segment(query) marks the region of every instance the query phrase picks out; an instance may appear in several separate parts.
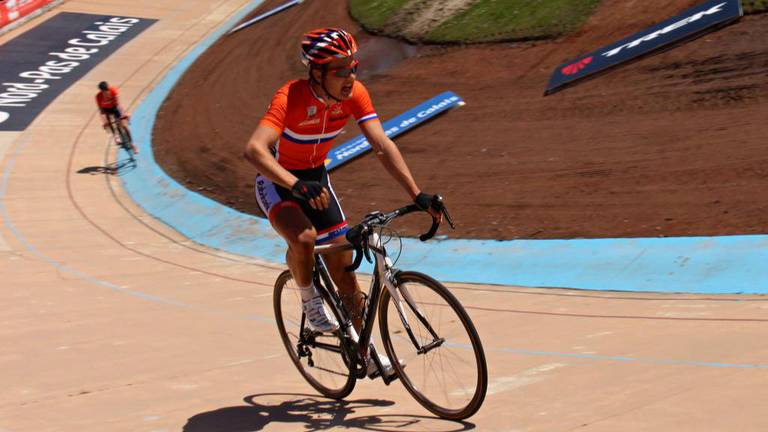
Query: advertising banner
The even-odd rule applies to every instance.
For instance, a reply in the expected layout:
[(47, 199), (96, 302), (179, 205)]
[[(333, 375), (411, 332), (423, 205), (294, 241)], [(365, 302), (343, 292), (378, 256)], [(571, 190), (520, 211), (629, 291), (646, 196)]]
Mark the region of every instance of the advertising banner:
[(634, 34), (620, 41), (560, 65), (554, 70), (544, 95), (552, 94), (579, 80), (589, 77), (606, 70), (682, 41), (691, 39), (708, 31), (725, 25), (739, 18), (743, 14), (740, 0), (710, 0), (687, 10), (679, 15), (664, 21), (654, 26)]
[[(80, 78), (123, 45), (135, 37), (156, 21), (151, 19), (71, 13), (61, 13), (0, 46), (0, 131), (23, 131), (49, 103)], [(91, 98), (82, 104), (96, 104)], [(94, 96), (97, 91), (94, 83)], [(108, 82), (110, 77), (103, 77)]]
[[(383, 127), (387, 136), (391, 138), (407, 131), (444, 112), (454, 107), (464, 105), (462, 98), (450, 91), (441, 94), (417, 106), (410, 110), (383, 123)], [(369, 151), (371, 147), (364, 135), (360, 134), (352, 139), (336, 147), (329, 152), (326, 162), (326, 167), (329, 171)]]
[(0, 28), (39, 9), (55, 0), (0, 0)]
[(305, 0), (292, 0), (263, 14), (262, 14), (237, 26), (228, 32), (228, 34), (232, 34), (250, 26), (269, 17), (274, 15), (287, 9), (297, 5), (303, 2)]

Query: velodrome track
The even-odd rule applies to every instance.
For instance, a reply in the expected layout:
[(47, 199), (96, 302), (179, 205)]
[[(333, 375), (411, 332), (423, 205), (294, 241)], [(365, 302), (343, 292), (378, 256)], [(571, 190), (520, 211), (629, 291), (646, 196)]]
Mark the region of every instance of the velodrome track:
[(481, 411), (464, 424), (435, 420), (396, 383), (387, 388), (377, 381), (362, 381), (345, 403), (334, 403), (317, 396), (289, 363), (272, 320), (271, 289), (282, 266), (225, 254), (190, 242), (144, 213), (124, 194), (118, 179), (99, 170), (115, 160), (114, 149), (109, 147), (92, 103), (96, 83), (105, 77), (122, 89), (123, 104), (133, 108), (180, 58), (248, 2), (117, 1), (71, 1), (1, 37), (1, 44), (62, 11), (156, 18), (158, 22), (116, 52), (58, 98), (24, 133), (0, 133), (0, 278), (0, 383), (0, 431), (213, 431), (346, 429), (444, 431), (469, 429), (515, 431), (760, 431), (768, 429), (767, 399), (768, 353), (764, 335), (768, 324), (768, 299), (758, 296), (659, 295), (452, 284), (453, 291), (468, 308), (483, 338), (490, 367), (489, 394)]

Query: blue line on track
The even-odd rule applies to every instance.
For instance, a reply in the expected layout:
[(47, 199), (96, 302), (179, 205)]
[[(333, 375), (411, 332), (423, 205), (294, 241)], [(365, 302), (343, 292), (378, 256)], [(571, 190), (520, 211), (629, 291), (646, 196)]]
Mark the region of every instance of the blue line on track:
[[(107, 281), (99, 279), (67, 266), (45, 255), (27, 240), (11, 221), (5, 205), (9, 180), (16, 159), (26, 145), (28, 140), (23, 139), (9, 158), (0, 183), (0, 214), (4, 224), (18, 241), (36, 257), (62, 272), (70, 274), (83, 281), (156, 303), (164, 304), (221, 315), (226, 314), (186, 304), (176, 300), (168, 299), (121, 287)], [(743, 364), (665, 359), (649, 359), (615, 356), (540, 351), (508, 348), (496, 348), (487, 351), (490, 351), (512, 354), (534, 356), (575, 358), (589, 360), (644, 363), (648, 364), (694, 366), (748, 369), (768, 369), (768, 364)], [(254, 315), (249, 315), (245, 319), (273, 325), (276, 323), (273, 318)], [(453, 346), (461, 348), (471, 348), (466, 344), (454, 344)]]
[[(398, 265), (403, 268), (423, 271), (441, 280), (474, 283), (628, 291), (645, 291), (718, 294), (733, 293), (768, 294), (768, 235), (745, 235), (739, 236), (619, 239), (539, 240), (494, 241), (484, 240), (446, 240), (423, 243), (408, 238), (403, 242), (404, 251)], [(142, 102), (134, 114), (134, 132), (142, 150), (138, 168), (122, 178), (126, 189), (135, 201), (149, 213), (194, 241), (217, 249), (276, 262), (283, 262), (284, 244), (263, 219), (239, 212), (186, 189), (166, 174), (155, 162), (151, 149), (151, 133), (157, 111), (171, 89), (190, 65), (239, 19), (259, 5), (261, 0), (251, 3), (234, 19), (206, 39), (175, 66)]]
[[(84, 281), (119, 292), (154, 302), (164, 304), (212, 313), (218, 312), (207, 310), (172, 299), (167, 299), (121, 287), (109, 282), (94, 277), (72, 268), (44, 254), (28, 241), (12, 222), (5, 205), (8, 189), (9, 179), (16, 160), (28, 143), (28, 139), (24, 136), (17, 144), (16, 148), (7, 161), (0, 184), (0, 213), (3, 223), (17, 240), (23, 244), (26, 249), (39, 259), (61, 271), (72, 275)], [(677, 360), (632, 358), (630, 357), (539, 351), (508, 348), (499, 348), (487, 350), (520, 355), (575, 358), (590, 360), (645, 363), (664, 365), (674, 365), (750, 369), (768, 369), (768, 364), (742, 364)], [(215, 208), (211, 210), (213, 216), (217, 212), (230, 217), (246, 216), (245, 220), (225, 221), (229, 225), (222, 230), (237, 239), (244, 235), (251, 235), (251, 232), (235, 233), (229, 231), (234, 227), (245, 229), (255, 229), (257, 235), (270, 228), (259, 220), (227, 208)], [(194, 201), (202, 200), (204, 205), (218, 204), (199, 195), (183, 190), (168, 189), (166, 184), (161, 184), (161, 193), (169, 200), (168, 207), (179, 206), (174, 201), (187, 196)], [(150, 159), (143, 159), (142, 170), (146, 173), (163, 174), (150, 155)], [(250, 315), (245, 319), (274, 325), (273, 318)], [(161, 183), (176, 184), (171, 178), (161, 176), (153, 179)], [(152, 112), (152, 123), (154, 120), (154, 113), (167, 92), (158, 98), (158, 103)], [(243, 16), (238, 16), (222, 28), (228, 28)], [(141, 129), (146, 139), (152, 126)], [(251, 3), (250, 8), (255, 8), (262, 0)], [(275, 246), (282, 257), (282, 244)], [(263, 246), (258, 249), (263, 252), (269, 250)], [(205, 238), (206, 231), (202, 230), (201, 238)], [(149, 141), (146, 141), (145, 150), (149, 149)], [(197, 219), (195, 215), (190, 215), (190, 219)], [(200, 210), (195, 207), (190, 207), (190, 210)], [(151, 186), (144, 182), (143, 187)], [(276, 239), (273, 235), (266, 237)], [(248, 245), (250, 241), (242, 243)]]

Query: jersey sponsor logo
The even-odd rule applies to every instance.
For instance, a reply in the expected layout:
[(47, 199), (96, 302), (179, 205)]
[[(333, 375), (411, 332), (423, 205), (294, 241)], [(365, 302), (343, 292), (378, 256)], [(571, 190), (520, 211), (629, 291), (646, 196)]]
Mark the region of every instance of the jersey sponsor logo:
[(273, 203), (270, 202), (268, 195), (265, 189), (265, 181), (260, 176), (257, 181), (257, 185), (256, 190), (257, 190), (258, 198), (261, 201), (262, 205), (267, 212), (271, 209)]
[(299, 123), (299, 126), (308, 126), (318, 124), (320, 123), (320, 118), (314, 117), (317, 115), (318, 109), (316, 105), (311, 105), (307, 107), (307, 119)]
[(572, 75), (576, 74), (582, 70), (593, 60), (593, 56), (589, 56), (578, 61), (572, 64), (566, 66), (562, 68), (561, 72), (566, 75)]
[(660, 36), (685, 26), (688, 24), (699, 20), (706, 15), (712, 15), (723, 11), (723, 7), (728, 3), (724, 2), (714, 6), (707, 10), (699, 12), (682, 20), (676, 22), (656, 31), (613, 49), (601, 54), (604, 56), (610, 57), (615, 55), (625, 49), (631, 49), (645, 42), (653, 40)]

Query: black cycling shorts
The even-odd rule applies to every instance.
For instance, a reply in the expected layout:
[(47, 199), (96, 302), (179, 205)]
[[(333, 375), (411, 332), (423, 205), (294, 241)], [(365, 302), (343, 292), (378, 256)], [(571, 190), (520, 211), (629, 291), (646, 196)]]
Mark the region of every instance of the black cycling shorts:
[(327, 188), (330, 194), (329, 207), (321, 212), (314, 209), (305, 201), (295, 198), (289, 190), (260, 175), (256, 177), (255, 189), (257, 201), (261, 209), (273, 224), (279, 209), (286, 206), (298, 206), (308, 218), (318, 233), (316, 244), (326, 243), (345, 234), (348, 230), (346, 218), (331, 185), (327, 171), (324, 166), (303, 170), (288, 170), (300, 180), (311, 181), (317, 181)]
[(101, 113), (105, 115), (111, 114), (116, 118), (114, 119), (119, 120), (122, 118), (122, 114), (118, 107), (113, 107), (115, 108), (100, 108)]

